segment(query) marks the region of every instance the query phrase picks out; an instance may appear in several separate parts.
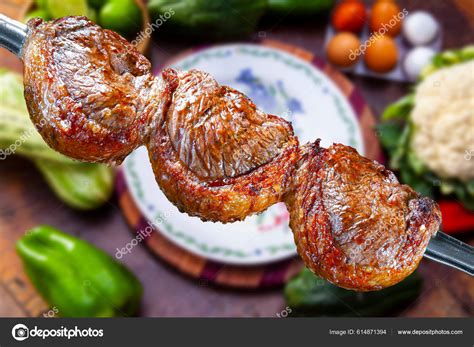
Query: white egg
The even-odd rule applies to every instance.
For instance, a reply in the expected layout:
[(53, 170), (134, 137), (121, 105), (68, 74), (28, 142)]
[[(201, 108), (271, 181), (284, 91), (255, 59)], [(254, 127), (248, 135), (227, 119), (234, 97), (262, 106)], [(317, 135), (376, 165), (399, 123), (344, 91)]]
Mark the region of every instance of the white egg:
[(439, 24), (437, 21), (430, 13), (422, 11), (418, 11), (408, 15), (403, 21), (402, 28), (404, 36), (411, 44), (416, 46), (420, 45), (424, 45), (432, 41), (436, 36), (438, 32), (439, 28)]
[(408, 77), (412, 80), (416, 80), (420, 74), (423, 68), (430, 62), (432, 58), (436, 53), (436, 51), (430, 48), (424, 47), (416, 47), (409, 52), (406, 56), (403, 64), (404, 70)]

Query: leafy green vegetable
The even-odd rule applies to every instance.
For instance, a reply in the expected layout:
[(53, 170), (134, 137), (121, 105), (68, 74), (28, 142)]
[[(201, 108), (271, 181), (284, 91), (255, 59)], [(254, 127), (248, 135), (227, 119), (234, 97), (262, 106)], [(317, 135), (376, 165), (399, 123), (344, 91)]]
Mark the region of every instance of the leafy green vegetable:
[[(382, 145), (386, 150), (390, 157), (389, 166), (398, 171), (402, 182), (410, 185), (417, 191), (427, 196), (433, 197), (437, 192), (446, 195), (454, 195), (468, 210), (474, 210), (474, 181), (464, 183), (458, 180), (442, 178), (430, 171), (411, 148), (411, 136), (415, 130), (410, 120), (410, 114), (414, 106), (414, 93), (411, 93), (386, 108), (382, 116), (382, 123), (377, 126), (379, 137)], [(442, 52), (434, 57), (431, 64), (424, 69), (421, 75), (422, 79), (439, 69), (474, 59), (474, 46), (469, 46), (461, 49)], [(404, 120), (404, 124), (400, 123)]]
[(398, 147), (400, 137), (403, 131), (403, 127), (401, 124), (394, 122), (386, 122), (378, 125), (377, 128), (380, 140), (383, 146), (390, 153), (391, 157)]
[(411, 275), (401, 282), (391, 287), (379, 291), (369, 292), (356, 292), (338, 287), (316, 276), (309, 269), (305, 268), (296, 277), (289, 281), (285, 288), (284, 292), (287, 304), (292, 310), (291, 314), (297, 316), (384, 316), (391, 312), (401, 308), (417, 298), (421, 291), (422, 285), (422, 279), (416, 272)]
[(113, 191), (114, 171), (110, 168), (101, 164), (95, 164), (81, 163), (68, 158), (53, 150), (46, 144), (35, 128), (30, 119), (23, 96), (23, 87), (21, 75), (5, 70), (0, 70), (0, 159), (5, 159), (8, 155), (19, 154), (32, 160), (43, 175), (46, 181), (59, 198), (71, 207), (84, 210), (95, 208), (105, 203), (110, 197)]
[(438, 54), (433, 57), (431, 64), (427, 65), (423, 70), (421, 74), (421, 79), (425, 79), (428, 75), (441, 68), (468, 61), (474, 59), (474, 45), (470, 45), (460, 49), (450, 50), (445, 51)]
[(382, 115), (382, 119), (386, 121), (396, 119), (401, 119), (406, 120), (414, 105), (414, 94), (409, 94), (396, 102), (392, 104), (387, 107)]

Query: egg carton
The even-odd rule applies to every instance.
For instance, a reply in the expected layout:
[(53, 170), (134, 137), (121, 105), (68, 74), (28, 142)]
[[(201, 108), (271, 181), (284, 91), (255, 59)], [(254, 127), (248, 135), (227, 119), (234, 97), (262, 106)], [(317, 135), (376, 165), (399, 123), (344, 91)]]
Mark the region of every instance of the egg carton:
[[(408, 53), (413, 49), (420, 46), (413, 46), (404, 38), (402, 32), (394, 38), (398, 51), (398, 61), (396, 66), (390, 71), (386, 73), (378, 73), (371, 70), (365, 65), (364, 58), (364, 54), (361, 54), (357, 62), (353, 66), (346, 68), (338, 68), (343, 72), (357, 75), (401, 82), (415, 82), (416, 78), (412, 79), (406, 74), (403, 67), (403, 63)], [(440, 24), (438, 33), (433, 41), (429, 44), (423, 45), (423, 47), (431, 48), (436, 52), (440, 52), (442, 48), (442, 29)], [(359, 34), (355, 34), (359, 39), (362, 45), (370, 40), (371, 33), (367, 24), (366, 24)], [(328, 44), (332, 37), (338, 33), (330, 23), (326, 31), (324, 47), (325, 47), (325, 52)]]

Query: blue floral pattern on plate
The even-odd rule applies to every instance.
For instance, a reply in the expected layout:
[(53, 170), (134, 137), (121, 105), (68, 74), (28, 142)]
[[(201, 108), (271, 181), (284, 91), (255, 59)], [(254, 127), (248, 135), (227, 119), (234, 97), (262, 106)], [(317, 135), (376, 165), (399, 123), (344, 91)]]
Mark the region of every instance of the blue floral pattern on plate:
[[(288, 95), (283, 80), (278, 80), (276, 85), (265, 85), (261, 79), (255, 75), (251, 67), (248, 67), (241, 70), (239, 74), (235, 79), (235, 82), (242, 84), (248, 89), (243, 92), (257, 105), (268, 113), (281, 115), (292, 123), (296, 114), (304, 115), (305, 113), (301, 101), (295, 97)], [(297, 128), (294, 132), (298, 132)]]

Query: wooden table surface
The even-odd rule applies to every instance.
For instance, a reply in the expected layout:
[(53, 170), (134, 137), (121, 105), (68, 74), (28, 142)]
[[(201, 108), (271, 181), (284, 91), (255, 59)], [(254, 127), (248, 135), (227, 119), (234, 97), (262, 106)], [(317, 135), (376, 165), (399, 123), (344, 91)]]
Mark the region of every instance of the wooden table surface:
[[(39, 224), (49, 224), (78, 235), (112, 254), (120, 247), (130, 241), (132, 234), (123, 217), (115, 197), (105, 207), (91, 213), (82, 213), (72, 210), (56, 199), (32, 164), (21, 158), (12, 156), (0, 163), (0, 233), (13, 241), (22, 231)], [(271, 290), (243, 291), (219, 288), (187, 278), (157, 259), (144, 247), (136, 247), (133, 252), (122, 259), (142, 281), (145, 289), (141, 315), (147, 316), (243, 316), (247, 317), (260, 316), (275, 317), (284, 306), (281, 288)], [(425, 280), (423, 294), (413, 305), (401, 312), (401, 316), (472, 316), (474, 312), (474, 280), (467, 275), (424, 259), (419, 269)], [(408, 10), (423, 9), (431, 11), (440, 21), (444, 29), (443, 48), (459, 47), (474, 42), (474, 5), (472, 0), (434, 1), (407, 1), (398, 2)], [(327, 20), (317, 19), (292, 24), (282, 20), (264, 21), (259, 28), (259, 36), (298, 45), (321, 56)], [(381, 113), (385, 106), (407, 92), (409, 85), (356, 77), (351, 77), (377, 115)], [(190, 43), (171, 42), (160, 37), (159, 29), (152, 45), (154, 63), (162, 63), (181, 51), (190, 47)], [(24, 316), (30, 313), (17, 303), (19, 299), (13, 295), (11, 288), (0, 285), (0, 316)], [(0, 59), (0, 67), (15, 64), (15, 59), (6, 57)], [(461, 237), (467, 242), (474, 244), (474, 235)], [(11, 264), (0, 264), (5, 272)], [(2, 249), (0, 243), (0, 263)]]

